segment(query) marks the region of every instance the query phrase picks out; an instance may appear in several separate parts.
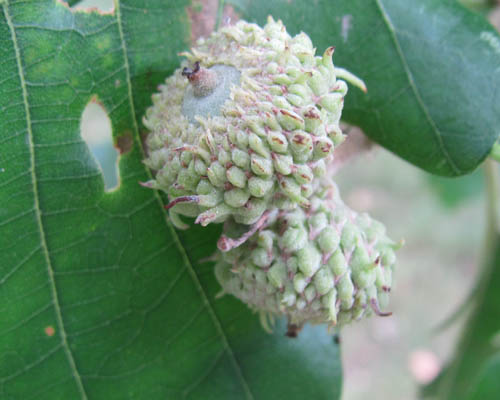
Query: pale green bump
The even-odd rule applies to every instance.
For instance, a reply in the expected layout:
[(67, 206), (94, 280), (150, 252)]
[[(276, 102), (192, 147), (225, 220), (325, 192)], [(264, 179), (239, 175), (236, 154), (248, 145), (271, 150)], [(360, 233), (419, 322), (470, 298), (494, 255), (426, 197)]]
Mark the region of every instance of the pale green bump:
[(273, 180), (267, 179), (253, 176), (248, 181), (248, 189), (251, 195), (258, 198), (263, 197), (270, 193), (274, 185)]
[(273, 173), (273, 168), (272, 161), (263, 157), (259, 156), (256, 154), (252, 154), (251, 157), (251, 169), (256, 175), (265, 177), (267, 176), (271, 176)]
[(230, 183), (234, 186), (238, 188), (243, 188), (246, 186), (247, 178), (245, 172), (241, 169), (236, 166), (233, 166), (227, 170), (227, 178)]
[(181, 185), (184, 189), (189, 190), (194, 190), (196, 187), (200, 178), (198, 174), (196, 174), (193, 170), (189, 169), (183, 169), (179, 172), (178, 177), (178, 184)]
[(341, 237), (341, 245), (344, 251), (351, 251), (355, 246), (357, 242), (358, 234), (359, 236), (356, 226), (347, 220), (342, 230)]
[(249, 144), (250, 148), (258, 154), (262, 156), (262, 157), (269, 158), (270, 154), (269, 150), (268, 150), (267, 146), (265, 146), (262, 140), (257, 134), (253, 133), (252, 132), (249, 136)]
[(313, 280), (315, 288), (320, 295), (323, 295), (330, 291), (334, 286), (334, 278), (332, 274), (329, 269), (325, 268), (321, 268), (314, 276)]
[(297, 228), (291, 227), (286, 230), (281, 238), (281, 246), (285, 249), (290, 252), (295, 252), (301, 249), (306, 245), (308, 238), (307, 232), (302, 228)]
[(305, 127), (305, 123), (302, 117), (301, 117), (293, 111), (284, 109), (280, 109), (277, 115), (278, 121), (283, 128), (283, 129), (292, 131), (302, 129)]
[(331, 112), (337, 112), (341, 110), (343, 105), (343, 100), (344, 96), (340, 93), (332, 92), (334, 93), (329, 93), (323, 96), (322, 97), (320, 101), (321, 106), (325, 108), (327, 110)]
[(394, 264), (396, 260), (396, 258), (394, 250), (388, 246), (386, 246), (381, 252), (382, 256), (381, 261), (383, 266), (390, 266)]
[(223, 149), (219, 149), (218, 154), (218, 160), (221, 165), (225, 165), (231, 161), (231, 158), (230, 153)]
[[(266, 286), (266, 290), (265, 291), (267, 295), (272, 295), (276, 293), (276, 288), (270, 283), (269, 282)], [(268, 276), (268, 281), (269, 279), (269, 274)]]
[(309, 224), (311, 228), (316, 231), (320, 231), (327, 227), (329, 223), (327, 216), (324, 212), (318, 212), (313, 215), (308, 221)]
[(286, 153), (288, 149), (288, 142), (286, 138), (281, 132), (272, 131), (268, 134), (267, 139), (268, 143), (271, 148), (274, 152), (281, 153)]
[(207, 170), (207, 175), (210, 181), (214, 186), (219, 187), (223, 187), (225, 182), (226, 182), (226, 170), (218, 161), (214, 161)]
[(321, 256), (317, 249), (316, 249), (314, 245), (310, 244), (297, 251), (298, 265), (299, 270), (307, 277), (311, 277), (318, 269), (321, 265)]
[(314, 178), (313, 172), (309, 166), (304, 164), (300, 164), (302, 165), (297, 166), (293, 172), (293, 176), (296, 181), (300, 184), (308, 184), (312, 182)]
[(333, 288), (323, 296), (321, 297), (321, 301), (323, 306), (326, 310), (327, 314), (327, 319), (332, 322), (335, 323), (337, 318), (337, 311), (336, 307), (337, 293), (335, 288)]
[(268, 272), (268, 278), (270, 282), (274, 287), (279, 288), (283, 287), (287, 278), (286, 265), (281, 261), (276, 261), (271, 267)]
[(300, 273), (298, 273), (294, 276), (293, 280), (293, 284), (295, 292), (299, 294), (303, 293), (308, 283), (304, 275)]
[(341, 308), (345, 310), (350, 309), (354, 301), (354, 286), (349, 275), (348, 274), (344, 274), (337, 284), (337, 288), (338, 296), (341, 302)]
[(182, 151), (180, 155), (180, 158), (181, 164), (187, 165), (191, 162), (192, 158), (192, 153), (188, 151)]
[[(340, 237), (337, 231), (334, 227), (330, 226), (326, 226), (321, 232), (317, 240), (320, 248), (322, 252), (326, 253), (330, 253), (334, 252), (338, 248), (340, 241)], [(333, 253), (332, 255), (331, 259), (333, 257)], [(341, 252), (338, 253), (342, 254)]]
[(301, 311), (307, 307), (307, 302), (303, 298), (299, 298), (296, 303), (296, 306), (297, 310)]
[(288, 175), (292, 173), (292, 169), (294, 164), (293, 159), (291, 155), (283, 155), (274, 153), (272, 157), (273, 159), (273, 164), (276, 171), (284, 175)]
[(373, 269), (364, 269), (366, 270), (354, 271), (353, 270), (352, 277), (352, 278), (355, 284), (358, 288), (366, 288), (371, 286), (375, 284), (376, 276), (376, 271)]
[(297, 95), (292, 94), (288, 94), (286, 97), (287, 101), (294, 106), (299, 107), (305, 104), (307, 102), (303, 98)]
[(249, 153), (238, 148), (234, 148), (232, 151), (232, 160), (233, 162), (236, 166), (245, 170), (248, 170), (250, 165), (250, 158)]
[(370, 258), (367, 250), (364, 246), (359, 243), (354, 250), (350, 260), (350, 266), (353, 271), (359, 271), (364, 270), (369, 268), (371, 264)]
[(245, 205), (245, 206), (238, 209), (233, 216), (236, 222), (240, 224), (251, 225), (258, 221), (259, 219), (266, 210), (267, 204), (264, 200), (256, 198), (250, 198), (250, 199)]
[(313, 154), (315, 160), (318, 160), (326, 157), (332, 154), (334, 149), (334, 146), (332, 142), (329, 138), (325, 137), (320, 137), (315, 139), (314, 143), (314, 147)]
[(315, 177), (321, 177), (326, 175), (327, 168), (325, 163), (324, 160), (319, 160), (315, 162), (313, 168), (313, 172)]
[(287, 266), (290, 273), (292, 274), (296, 274), (298, 271), (298, 261), (297, 257), (293, 256), (292, 256), (288, 259), (287, 264)]
[(255, 283), (261, 288), (266, 286), (267, 282), (267, 274), (264, 270), (260, 269), (256, 269), (254, 272), (255, 279)]
[(225, 192), (224, 195), (224, 202), (230, 206), (236, 208), (241, 207), (246, 204), (249, 199), (250, 195), (246, 190), (236, 188)]
[(304, 296), (307, 302), (310, 303), (316, 298), (316, 290), (314, 286), (312, 285), (308, 285), (304, 291)]
[(295, 132), (291, 138), (290, 143), (290, 147), (295, 160), (298, 161), (304, 161), (310, 158), (312, 154), (313, 150), (313, 142), (311, 136), (306, 132), (298, 131), (300, 132)]
[(328, 91), (328, 86), (326, 81), (325, 83), (325, 79), (323, 76), (319, 71), (315, 70), (313, 70), (312, 72), (311, 70), (311, 75), (307, 82), (309, 86), (316, 96), (320, 96)]
[(307, 199), (302, 196), (301, 188), (299, 184), (297, 184), (293, 178), (284, 177), (280, 181), (280, 185), (282, 192), (295, 202), (304, 207), (308, 207), (309, 203)]
[(287, 86), (292, 84), (291, 83), (293, 82), (293, 79), (289, 76), (286, 74), (277, 74), (279, 75), (275, 75), (273, 79), (273, 82), (279, 85), (283, 85)]
[(276, 234), (273, 231), (269, 230), (266, 230), (259, 232), (257, 236), (257, 242), (259, 246), (270, 252), (272, 250)]
[(281, 303), (288, 307), (292, 307), (295, 304), (296, 300), (296, 292), (294, 287), (293, 284), (292, 284), (288, 282), (283, 293)]
[[(292, 107), (285, 97), (281, 96), (275, 96), (272, 101), (275, 107), (276, 107), (283, 110), (279, 110), (281, 111), (291, 111)], [(281, 130), (281, 128), (288, 129), (283, 126), (281, 122), (282, 117), (280, 113), (279, 111), (276, 117)]]
[(248, 136), (247, 132), (243, 130), (238, 130), (237, 134), (236, 135), (236, 143), (241, 150), (247, 150), (248, 148), (249, 143)]
[(272, 253), (269, 252), (262, 248), (257, 248), (252, 251), (251, 259), (252, 258), (253, 263), (259, 267), (263, 268), (267, 267), (271, 264), (272, 260)]
[(304, 114), (305, 128), (305, 130), (310, 133), (316, 133), (322, 122), (322, 121), (320, 112), (314, 107), (310, 107)]
[(312, 184), (302, 184), (301, 187), (301, 193), (303, 197), (307, 199), (314, 195), (314, 188)]
[(202, 207), (214, 207), (223, 201), (223, 195), (222, 191), (215, 189), (213, 189), (211, 193), (200, 195), (198, 197), (198, 205)]
[(199, 181), (199, 182), (196, 189), (196, 193), (199, 194), (206, 195), (212, 193), (213, 190), (215, 189), (211, 182), (205, 179), (203, 179)]
[(207, 167), (203, 160), (202, 160), (198, 158), (195, 161), (195, 165), (194, 163), (196, 173), (200, 176), (206, 175), (207, 173)]
[(296, 95), (301, 97), (303, 99), (309, 99), (311, 94), (309, 88), (301, 84), (293, 84), (288, 87), (288, 92)]

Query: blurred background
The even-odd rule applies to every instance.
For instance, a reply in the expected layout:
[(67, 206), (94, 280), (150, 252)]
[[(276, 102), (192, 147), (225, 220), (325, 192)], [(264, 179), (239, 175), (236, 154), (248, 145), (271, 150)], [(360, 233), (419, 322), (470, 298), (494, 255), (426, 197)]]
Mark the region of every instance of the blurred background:
[[(372, 318), (344, 328), (341, 333), (344, 379), (343, 400), (373, 399), (397, 400), (418, 398), (419, 386), (434, 379), (452, 355), (467, 313), (458, 313), (457, 318), (452, 318), (466, 301), (478, 275), (486, 222), (483, 174), (481, 170), (460, 179), (437, 178), (424, 173), (381, 148), (376, 147), (346, 165), (337, 173), (336, 178), (345, 202), (357, 211), (365, 211), (385, 223), (390, 237), (396, 240), (404, 239), (406, 244), (398, 253), (398, 263), (390, 308), (394, 316), (387, 318)], [(117, 153), (112, 144), (110, 122), (104, 110), (92, 101), (85, 110), (81, 122), (82, 134), (102, 168), (107, 191), (117, 186)], [(462, 0), (479, 12), (488, 13), (492, 21), (500, 26), (500, 7), (489, 0)], [(112, 0), (87, 0), (79, 3), (78, 7), (99, 7), (102, 11), (112, 8)]]

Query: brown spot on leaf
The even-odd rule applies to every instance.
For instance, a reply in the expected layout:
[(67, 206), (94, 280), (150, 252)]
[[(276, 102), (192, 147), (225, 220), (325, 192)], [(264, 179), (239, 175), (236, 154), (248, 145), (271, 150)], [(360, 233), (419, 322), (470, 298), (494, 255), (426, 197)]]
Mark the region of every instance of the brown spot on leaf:
[(115, 146), (120, 153), (122, 155), (127, 153), (131, 150), (133, 143), (132, 135), (130, 131), (126, 131), (126, 132), (119, 136), (118, 137), (116, 141)]
[(55, 333), (55, 330), (53, 326), (49, 325), (50, 326), (45, 327), (44, 331), (45, 333), (48, 337), (52, 337)]

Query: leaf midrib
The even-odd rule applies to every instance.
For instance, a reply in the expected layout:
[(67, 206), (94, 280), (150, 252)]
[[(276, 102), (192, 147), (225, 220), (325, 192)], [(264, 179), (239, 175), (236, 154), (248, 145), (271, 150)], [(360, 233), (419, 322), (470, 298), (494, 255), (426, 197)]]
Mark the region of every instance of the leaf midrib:
[[(164, 216), (164, 220), (169, 230), (174, 242), (180, 253), (183, 261), (197, 290), (199, 293), (213, 323), (221, 339), (224, 349), (228, 355), (239, 379), (248, 400), (255, 400), (252, 394), (236, 358), (230, 346), (222, 325), (210, 303), (207, 295), (201, 284), (179, 236), (170, 222), (163, 203), (158, 191), (154, 190), (154, 195)], [(133, 122), (134, 135), (142, 154), (145, 154), (142, 142), (140, 139), (136, 113), (133, 98), (130, 69), (127, 48), (123, 32), (123, 26), (121, 14), (120, 0), (114, 0), (115, 11), (124, 60), (127, 85), (127, 95)], [(150, 170), (143, 164), (148, 177), (152, 178)]]
[(396, 35), (396, 31), (390, 17), (382, 3), (384, 0), (375, 0), (375, 3), (390, 34), (392, 40), (396, 49), (402, 65), (405, 71), (409, 84), (418, 103), (437, 140), (440, 149), (447, 163), (457, 175), (461, 174), (463, 171), (456, 164), (445, 147), (442, 135), (431, 116), (423, 100), (417, 87), (405, 56), (398, 39)]
[(78, 390), (83, 400), (88, 399), (83, 383), (67, 340), (67, 336), (63, 320), (54, 276), (54, 272), (48, 249), (44, 227), (40, 209), (38, 188), (35, 165), (35, 156), (33, 132), (27, 88), (24, 71), (21, 59), (20, 49), (18, 43), (15, 28), (9, 12), (9, 1), (5, 0), (2, 5), (7, 23), (10, 31), (13, 44), (22, 93), (28, 136), (28, 143), (30, 158), (30, 171), (34, 203), (33, 205), (40, 237), (40, 243), (47, 269), (47, 273), (49, 278), (51, 294), (55, 311), (59, 334), (63, 348)]

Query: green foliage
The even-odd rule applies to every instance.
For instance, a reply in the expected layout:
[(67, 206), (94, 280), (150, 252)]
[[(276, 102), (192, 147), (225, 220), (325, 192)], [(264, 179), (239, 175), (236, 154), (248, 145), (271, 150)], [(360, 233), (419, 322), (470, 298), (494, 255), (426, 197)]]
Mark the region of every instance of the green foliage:
[[(166, 219), (161, 195), (137, 185), (151, 177), (143, 163), (141, 118), (157, 85), (179, 65), (177, 53), (189, 46), (190, 28), (186, 10), (190, 1), (137, 0), (117, 1), (114, 13), (74, 12), (58, 0), (16, 1), (1, 0), (0, 5), (0, 247), (0, 398), (5, 399), (124, 399), (190, 398), (195, 399), (340, 398), (341, 384), (339, 349), (323, 327), (306, 327), (297, 340), (285, 339), (283, 321), (279, 321), (272, 336), (263, 332), (257, 320), (243, 305), (231, 297), (215, 298), (219, 288), (213, 276), (213, 264), (199, 261), (213, 252), (220, 227), (194, 228), (178, 234)], [(493, 82), (499, 75), (498, 58), (491, 43), (499, 38), (483, 20), (444, 0), (423, 0), (419, 2), (340, 0), (333, 3), (325, 0), (312, 7), (309, 2), (246, 2), (239, 5), (247, 17), (262, 22), (269, 12), (285, 21), (293, 34), (301, 30), (309, 32), (320, 50), (333, 43), (337, 45), (336, 64), (350, 68), (368, 82), (369, 92), (366, 96), (353, 90), (345, 107), (348, 120), (361, 125), (375, 140), (422, 168), (449, 176), (471, 171), (483, 160), (498, 135), (499, 105)], [(85, 105), (95, 97), (110, 116), (115, 143), (121, 150), (119, 188), (105, 193), (101, 173), (79, 133), (79, 122)], [(351, 22), (343, 40), (342, 25), (347, 16)]]

